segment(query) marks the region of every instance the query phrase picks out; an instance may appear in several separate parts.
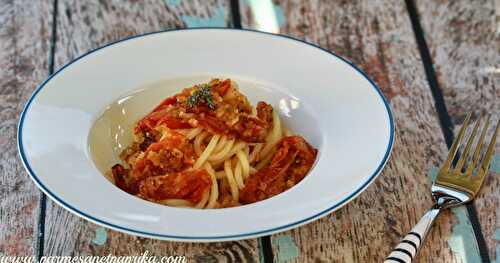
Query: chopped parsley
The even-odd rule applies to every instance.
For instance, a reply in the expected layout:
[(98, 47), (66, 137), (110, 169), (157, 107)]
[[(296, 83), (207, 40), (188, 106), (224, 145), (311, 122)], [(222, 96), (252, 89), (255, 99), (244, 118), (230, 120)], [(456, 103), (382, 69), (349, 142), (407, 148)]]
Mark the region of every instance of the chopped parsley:
[(203, 84), (199, 86), (199, 87), (187, 100), (187, 105), (190, 107), (195, 107), (201, 101), (205, 102), (210, 109), (215, 109), (216, 105), (213, 100), (213, 98), (212, 94), (210, 90), (210, 86), (207, 84)]

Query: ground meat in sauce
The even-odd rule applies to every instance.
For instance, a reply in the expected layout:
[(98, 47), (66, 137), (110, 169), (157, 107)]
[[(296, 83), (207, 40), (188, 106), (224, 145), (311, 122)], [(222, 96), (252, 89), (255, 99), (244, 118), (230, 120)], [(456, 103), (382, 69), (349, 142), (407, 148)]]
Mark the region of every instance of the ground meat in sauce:
[(265, 142), (268, 132), (269, 125), (262, 120), (254, 117), (245, 115), (240, 117), (239, 121), (231, 128), (237, 135), (241, 139), (248, 142), (257, 142), (255, 143)]
[(282, 139), (277, 145), (277, 150), (270, 164), (249, 177), (245, 182), (245, 186), (240, 192), (240, 203), (251, 203), (266, 199), (283, 192), (301, 181), (310, 170), (315, 160), (318, 151), (312, 147), (300, 136), (290, 136)]
[[(153, 186), (159, 184), (164, 185), (168, 182), (175, 183), (176, 191), (175, 193), (177, 197), (182, 193), (189, 192), (182, 197), (187, 197), (195, 201), (198, 197), (198, 189), (207, 190), (206, 184), (198, 185), (194, 189), (191, 185), (197, 177), (206, 176), (199, 173), (189, 173), (183, 172), (193, 166), (194, 160), (194, 150), (192, 144), (182, 135), (172, 131), (168, 138), (150, 144), (144, 152), (133, 163), (129, 163), (133, 169), (125, 169), (122, 165), (118, 164), (112, 167), (112, 172), (115, 183), (119, 188), (131, 194), (144, 196), (145, 198), (152, 199), (156, 198), (151, 190)], [(176, 178), (176, 180), (166, 180), (165, 175), (178, 174), (168, 178)], [(159, 179), (151, 179), (151, 178), (162, 177)]]
[[(211, 187), (211, 178), (205, 170), (191, 170), (196, 156), (193, 145), (185, 136), (174, 130), (201, 127), (215, 133), (242, 140), (249, 143), (264, 143), (273, 126), (273, 106), (261, 101), (256, 105), (257, 116), (252, 115), (251, 105), (247, 99), (229, 79), (222, 81), (215, 79), (209, 83), (213, 100), (216, 104), (215, 109), (210, 109), (204, 100), (193, 106), (188, 106), (186, 102), (198, 86), (186, 89), (174, 96), (167, 98), (150, 113), (139, 121), (134, 130), (136, 140), (119, 157), (132, 168), (128, 169), (119, 164), (112, 167), (111, 171), (116, 185), (124, 191), (150, 201), (159, 201), (172, 198), (187, 200), (196, 204)], [(219, 186), (220, 191), (217, 207), (227, 207), (259, 201), (271, 197), (288, 189), (302, 180), (310, 170), (316, 157), (317, 150), (312, 147), (300, 136), (290, 136), (281, 139), (276, 147), (276, 151), (270, 164), (249, 177), (245, 182), (245, 187), (240, 190), (240, 200), (233, 200), (226, 180), (222, 180)]]
[(143, 157), (136, 161), (132, 171), (132, 176), (139, 180), (146, 177), (162, 175), (173, 172), (180, 172), (190, 167), (194, 162), (194, 149), (192, 144), (181, 134), (173, 134), (170, 138), (166, 138), (150, 145), (144, 153)]
[[(172, 129), (190, 128), (200, 126), (212, 132), (238, 138), (250, 143), (263, 142), (267, 135), (272, 119), (272, 107), (264, 102), (260, 102), (257, 110), (259, 113), (258, 118), (251, 116), (252, 107), (248, 100), (244, 95), (240, 93), (235, 84), (228, 80), (212, 80), (209, 84), (215, 105), (215, 109), (211, 109), (202, 101), (194, 106), (189, 106), (186, 100), (200, 87), (196, 86), (191, 88), (185, 89), (180, 93), (165, 100), (149, 114), (139, 121), (135, 129), (136, 134), (141, 133), (146, 134), (158, 125), (163, 124)], [(146, 137), (144, 143), (145, 146), (153, 140)], [(143, 144), (140, 149), (144, 149)]]
[(143, 138), (144, 138), (142, 142), (139, 144), (139, 148), (143, 151), (144, 151), (153, 143), (158, 141), (159, 139), (159, 132), (158, 132), (153, 129), (154, 130), (150, 130), (144, 133)]
[(259, 101), (256, 108), (257, 112), (257, 115), (259, 119), (271, 125), (272, 125), (273, 121), (273, 110), (272, 106), (262, 101)]
[(172, 173), (165, 175), (145, 178), (140, 184), (139, 189), (140, 195), (146, 198), (155, 200), (174, 199), (184, 199), (196, 203), (200, 201), (205, 191), (207, 191), (211, 184), (211, 178), (205, 170), (198, 170), (196, 171), (188, 171), (180, 173)]
[(129, 193), (135, 192), (129, 187), (128, 179), (129, 177), (129, 170), (124, 168), (121, 164), (117, 164), (113, 166), (111, 170), (115, 184), (118, 187), (122, 190)]

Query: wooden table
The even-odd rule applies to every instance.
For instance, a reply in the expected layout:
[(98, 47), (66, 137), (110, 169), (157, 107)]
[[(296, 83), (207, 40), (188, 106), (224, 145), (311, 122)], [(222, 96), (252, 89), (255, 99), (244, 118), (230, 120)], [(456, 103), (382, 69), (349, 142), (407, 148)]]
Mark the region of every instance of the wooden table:
[[(496, 121), (500, 115), (500, 0), (362, 0), (358, 1), (282, 0), (209, 0), (184, 1), (176, 0), (113, 1), (109, 0), (0, 0), (0, 255), (136, 255), (146, 251), (156, 255), (185, 255), (192, 262), (380, 262), (432, 203), (429, 188), (437, 166), (443, 161), (453, 136), (467, 112), (492, 112)], [(397, 140), (390, 160), (380, 177), (359, 197), (335, 213), (296, 229), (267, 237), (242, 241), (204, 244), (167, 242), (137, 237), (102, 228), (71, 214), (45, 197), (28, 177), (17, 155), (16, 134), (19, 113), (35, 87), (57, 69), (81, 54), (98, 47), (129, 36), (166, 29), (198, 26), (248, 28), (285, 34), (314, 43), (333, 51), (360, 66), (381, 87), (393, 110), (397, 126)], [(440, 216), (416, 262), (500, 262), (500, 155), (496, 154), (492, 170), (477, 200), (469, 206), (454, 209)]]

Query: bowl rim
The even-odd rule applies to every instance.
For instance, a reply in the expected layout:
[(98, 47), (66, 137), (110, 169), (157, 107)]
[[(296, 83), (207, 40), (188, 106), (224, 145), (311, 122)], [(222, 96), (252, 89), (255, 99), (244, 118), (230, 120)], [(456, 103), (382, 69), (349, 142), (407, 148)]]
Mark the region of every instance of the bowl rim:
[[(17, 139), (18, 153), (25, 169), (28, 173), (30, 177), (41, 190), (54, 201), (72, 213), (99, 225), (113, 229), (118, 231), (145, 237), (169, 240), (188, 241), (217, 241), (243, 239), (267, 235), (287, 230), (302, 225), (326, 215), (340, 208), (355, 198), (360, 194), (376, 179), (383, 169), (389, 158), (393, 149), (395, 129), (393, 114), (389, 104), (379, 87), (367, 75), (367, 74), (347, 59), (331, 51), (314, 44), (291, 36), (249, 29), (237, 28), (207, 27), (199, 27), (195, 28), (169, 29), (135, 35), (115, 41), (91, 50), (79, 56), (66, 64), (52, 74), (36, 88), (26, 103), (20, 115), (17, 131)], [(211, 30), (240, 31), (280, 38), (291, 41), (295, 41), (318, 49), (341, 60), (362, 75), (371, 85), (375, 90), (384, 104), (389, 122), (389, 140), (383, 158), (372, 175), (355, 190), (338, 202), (320, 212), (292, 223), (254, 232), (236, 234), (230, 235), (208, 236), (186, 236), (170, 235), (147, 232), (118, 225), (99, 219), (91, 215), (85, 213), (67, 203), (46, 187), (32, 169), (25, 155), (24, 151), (22, 133), (25, 116), (32, 102), (38, 94), (52, 78), (61, 73), (64, 69), (88, 55), (100, 50), (122, 42), (151, 35), (164, 34), (171, 32), (184, 31), (195, 31), (198, 30)]]

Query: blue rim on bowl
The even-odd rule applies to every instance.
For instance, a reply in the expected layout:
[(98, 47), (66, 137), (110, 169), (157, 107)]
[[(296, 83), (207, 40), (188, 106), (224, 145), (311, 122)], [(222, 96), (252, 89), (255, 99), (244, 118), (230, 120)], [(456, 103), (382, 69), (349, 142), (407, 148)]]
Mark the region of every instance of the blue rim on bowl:
[[(314, 44), (288, 36), (248, 29), (218, 28), (203, 28), (195, 28), (177, 29), (158, 31), (130, 37), (108, 44), (90, 51), (82, 55), (65, 65), (53, 74), (40, 85), (33, 93), (26, 104), (21, 114), (17, 132), (18, 140), (18, 149), (23, 165), (32, 179), (42, 191), (56, 202), (73, 213), (97, 224), (120, 231), (142, 236), (164, 239), (172, 239), (188, 241), (197, 240), (223, 240), (249, 238), (273, 233), (299, 226), (320, 217), (344, 205), (357, 196), (373, 182), (375, 178), (379, 175), (389, 158), (394, 142), (394, 125), (393, 114), (387, 101), (380, 89), (363, 71), (346, 59), (332, 52)], [(361, 74), (372, 86), (383, 101), (388, 116), (390, 137), (386, 149), (384, 156), (376, 169), (370, 177), (357, 189), (339, 202), (320, 212), (298, 221), (277, 227), (259, 231), (232, 235), (216, 236), (182, 236), (168, 235), (146, 232), (125, 227), (110, 223), (83, 212), (67, 203), (46, 187), (40, 180), (30, 166), (25, 156), (22, 136), (23, 124), (25, 115), (33, 100), (37, 95), (52, 78), (60, 73), (67, 67), (90, 54), (115, 44), (133, 39), (155, 34), (162, 34), (175, 31), (196, 30), (206, 30), (204, 29), (217, 30), (224, 30), (245, 31), (257, 34), (263, 34), (299, 42), (319, 49), (341, 60)]]

